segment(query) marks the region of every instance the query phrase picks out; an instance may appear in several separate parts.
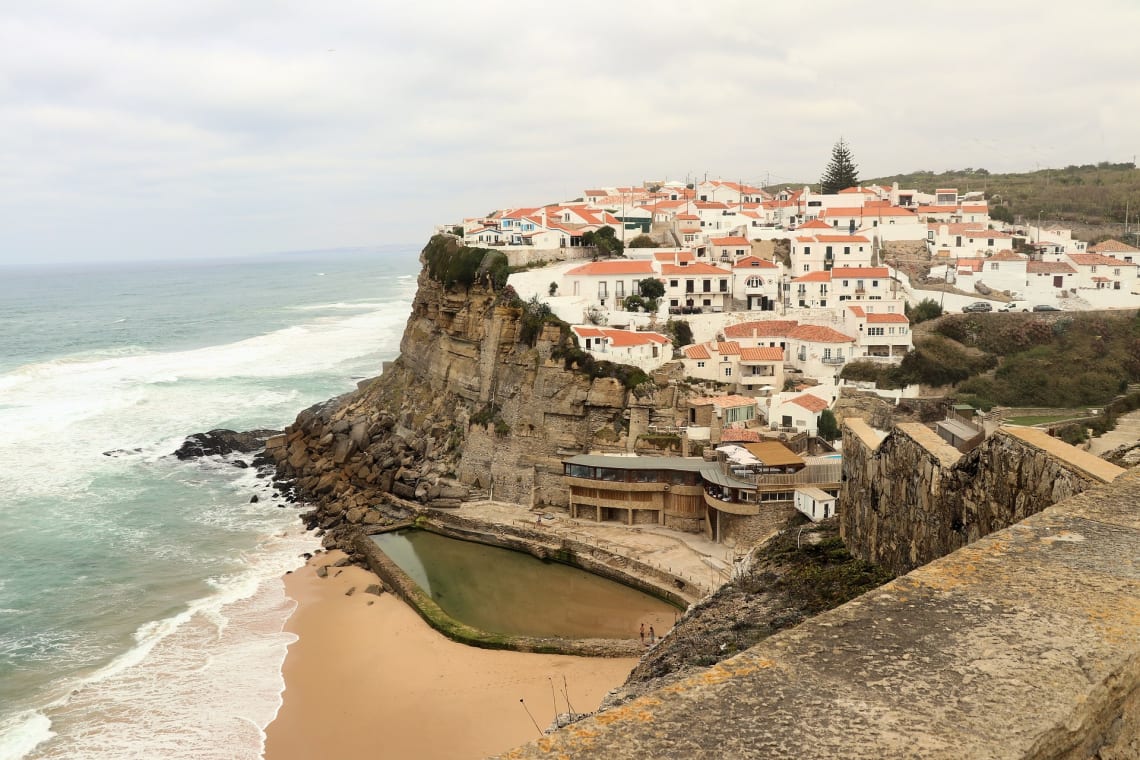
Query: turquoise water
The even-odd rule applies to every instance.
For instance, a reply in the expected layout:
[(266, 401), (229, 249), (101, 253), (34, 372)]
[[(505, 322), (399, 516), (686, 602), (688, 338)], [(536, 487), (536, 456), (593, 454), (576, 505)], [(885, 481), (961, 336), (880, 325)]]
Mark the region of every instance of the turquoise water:
[(0, 271), (0, 529), (6, 552), (0, 572), (0, 758), (259, 757), (264, 728), (280, 705), (280, 664), (292, 636), (280, 630), (291, 607), (279, 578), (318, 542), (301, 531), (294, 509), (277, 502), (267, 480), (221, 459), (180, 462), (169, 455), (188, 433), (215, 428), (283, 427), (301, 409), (351, 388), (396, 355), (419, 269), (414, 249), (399, 247), (201, 263)]
[(642, 624), (654, 626), (655, 633), (665, 634), (680, 612), (668, 603), (630, 587), (565, 564), (544, 561), (517, 551), (446, 537), (424, 530), (408, 530), (375, 535), (373, 541), (451, 617), (486, 632), (537, 637), (637, 639)]

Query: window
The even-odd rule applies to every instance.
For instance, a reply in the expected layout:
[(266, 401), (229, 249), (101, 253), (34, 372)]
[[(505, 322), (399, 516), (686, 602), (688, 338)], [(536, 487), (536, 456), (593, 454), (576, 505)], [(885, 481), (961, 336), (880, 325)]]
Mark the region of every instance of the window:
[(990, 267), (991, 271), (996, 271), (1000, 268), (997, 262), (991, 262)]
[(758, 277), (752, 277), (747, 279), (746, 286), (750, 288), (757, 288), (763, 285), (762, 279)]
[(880, 327), (870, 327), (867, 331), (868, 335), (873, 336), (880, 336), (884, 335), (884, 328)]
[(702, 292), (707, 293), (711, 292), (711, 280), (702, 280)]
[(850, 253), (850, 246), (845, 246), (843, 251), (845, 255), (849, 255)]
[(806, 264), (804, 264), (803, 269), (804, 272), (809, 272), (810, 270), (810, 265)]
[(1097, 271), (1097, 267), (1096, 265), (1092, 265), (1090, 268), (1090, 272), (1092, 273), (1096, 273)]
[(1114, 276), (1120, 276), (1121, 272), (1120, 268), (1114, 268), (1113, 271)]
[(842, 281), (843, 287), (849, 287), (849, 280), (846, 280), (846, 279)]
[(704, 368), (705, 366), (705, 362), (703, 361), (697, 361), (697, 367), (700, 368)]
[(724, 375), (729, 378), (732, 374), (732, 366), (728, 366), (724, 368)]
[(832, 349), (830, 348), (825, 348), (823, 351), (823, 358), (826, 359), (830, 359), (832, 355)]
[(679, 299), (670, 299), (669, 303), (670, 307), (678, 307), (679, 305)]
[(706, 307), (711, 306), (711, 300), (709, 299), (703, 299), (702, 302), (702, 306)]
[(677, 288), (678, 286), (678, 280), (676, 279), (671, 279), (669, 282), (669, 286), (672, 288)]
[(803, 253), (806, 257), (806, 255), (810, 255), (810, 250), (811, 252), (810, 246), (805, 246), (803, 250)]
[(719, 289), (722, 294), (728, 292), (728, 283), (727, 279), (721, 279), (719, 285)]
[(825, 251), (825, 257), (829, 257), (833, 256), (833, 247), (831, 246), (826, 246)]

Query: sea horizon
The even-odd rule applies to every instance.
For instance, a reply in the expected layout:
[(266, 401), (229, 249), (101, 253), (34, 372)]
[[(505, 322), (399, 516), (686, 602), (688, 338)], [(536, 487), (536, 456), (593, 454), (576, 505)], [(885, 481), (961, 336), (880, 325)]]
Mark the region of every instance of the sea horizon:
[(234, 462), (251, 456), (180, 461), (170, 455), (189, 434), (215, 428), (282, 428), (302, 409), (351, 389), (397, 355), (419, 268), (414, 247), (381, 247), (182, 262), (102, 262), (96, 265), (53, 264), (8, 270), (0, 282), (0, 424), (7, 433), (0, 445), (0, 527), (9, 540), (9, 561), (0, 579), (0, 759), (71, 757), (257, 757), (283, 688), (280, 670), (291, 635), (281, 630), (292, 606), (280, 578), (320, 544), (297, 520), (298, 507), (281, 501), (266, 476)]

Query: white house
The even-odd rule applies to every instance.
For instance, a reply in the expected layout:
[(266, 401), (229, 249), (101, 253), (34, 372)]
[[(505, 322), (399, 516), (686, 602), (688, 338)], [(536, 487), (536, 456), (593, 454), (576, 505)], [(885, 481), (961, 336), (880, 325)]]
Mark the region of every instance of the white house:
[(744, 392), (760, 393), (773, 390), (780, 390), (784, 384), (784, 349), (768, 347), (746, 348), (741, 347), (739, 355), (739, 368), (736, 381)]
[(751, 242), (745, 237), (741, 236), (729, 236), (725, 237), (711, 237), (709, 243), (711, 247), (710, 256), (712, 260), (727, 263), (731, 263), (752, 254)]
[(853, 360), (868, 358), (876, 361), (898, 363), (913, 349), (913, 342), (909, 320), (903, 313), (883, 313), (869, 312), (860, 306), (849, 306), (847, 311), (857, 332), (857, 338), (854, 353), (849, 357)]
[(932, 223), (927, 225), (926, 237), (928, 248), (932, 253), (946, 251), (951, 256), (986, 255), (1013, 248), (1014, 235), (1003, 231), (988, 229), (980, 223)]
[(1079, 289), (1110, 290), (1122, 290), (1127, 293), (1131, 293), (1137, 281), (1137, 264), (1120, 260), (1097, 253), (1074, 254), (1069, 254), (1064, 258), (1076, 269), (1075, 286)]
[(811, 435), (817, 434), (819, 414), (831, 405), (828, 401), (810, 392), (798, 393), (781, 393), (772, 397), (768, 412), (769, 428), (799, 432), (807, 432)]
[(1026, 283), (1026, 298), (1041, 297), (1076, 287), (1076, 271), (1070, 264), (1063, 262), (1029, 261), (1026, 265), (1027, 278)]
[(647, 371), (653, 370), (672, 359), (672, 347), (670, 339), (662, 334), (649, 331), (635, 331), (596, 327), (585, 325), (574, 325), (570, 329), (577, 335), (582, 348), (597, 359), (636, 366)]
[(563, 275), (563, 284), (559, 292), (563, 295), (587, 298), (603, 307), (618, 309), (625, 297), (638, 293), (638, 284), (641, 280), (657, 276), (653, 262), (643, 259), (614, 259), (588, 263), (569, 270)]
[(731, 270), (704, 262), (699, 261), (683, 265), (661, 264), (661, 277), (665, 282), (666, 287), (665, 298), (670, 309), (699, 309), (703, 311), (723, 311), (730, 306), (732, 295), (731, 285), (732, 275)]
[(1108, 256), (1121, 261), (1128, 262), (1140, 262), (1140, 249), (1134, 247), (1114, 239), (1110, 239), (1097, 244), (1089, 248), (1087, 252)]
[(745, 302), (747, 310), (758, 310), (767, 311), (774, 310), (779, 299), (780, 276), (782, 268), (775, 263), (753, 256), (747, 256), (738, 260), (733, 264), (732, 277), (732, 295), (735, 300)]
[(858, 267), (871, 265), (873, 256), (871, 240), (861, 235), (850, 235), (820, 234), (818, 235), (798, 235), (792, 240), (791, 251), (792, 274), (801, 274), (816, 271), (827, 271), (837, 266)]
[(843, 365), (851, 357), (855, 347), (856, 339), (829, 327), (816, 325), (799, 325), (789, 330), (786, 336), (787, 344), (786, 360), (809, 377), (818, 378), (832, 378), (837, 376)]
[(737, 342), (742, 348), (753, 347), (777, 347), (786, 349), (788, 345), (787, 334), (799, 325), (797, 320), (788, 320), (772, 319), (745, 322), (726, 326), (723, 331), (726, 339)]
[(797, 487), (794, 492), (794, 505), (796, 509), (814, 522), (818, 522), (836, 515), (837, 498), (818, 488), (812, 487)]
[(782, 388), (784, 381), (784, 352), (782, 348), (769, 348), (743, 347), (735, 341), (709, 341), (701, 344), (687, 346), (682, 349), (685, 376), (728, 383), (736, 383), (742, 391), (756, 394)]
[(798, 277), (794, 277), (790, 282), (791, 294), (791, 303), (803, 308), (824, 308), (828, 306), (828, 301), (831, 285), (831, 273), (827, 271), (813, 271)]
[(898, 300), (897, 281), (892, 278), (888, 267), (842, 266), (830, 270), (831, 292), (833, 297), (837, 302)]

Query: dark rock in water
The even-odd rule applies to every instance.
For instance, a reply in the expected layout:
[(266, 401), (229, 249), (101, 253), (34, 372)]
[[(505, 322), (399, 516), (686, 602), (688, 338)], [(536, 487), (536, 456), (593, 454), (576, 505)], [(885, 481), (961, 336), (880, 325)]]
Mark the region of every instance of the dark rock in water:
[(260, 500), (258, 495), (254, 494), (250, 499), (250, 503), (258, 503)]
[(266, 440), (271, 436), (277, 435), (280, 431), (268, 430), (257, 430), (245, 432), (239, 432), (223, 429), (217, 429), (204, 433), (197, 433), (189, 436), (183, 444), (174, 454), (178, 459), (185, 460), (204, 456), (229, 454), (234, 452), (243, 453), (257, 452), (263, 448)]
[(237, 459), (239, 460), (234, 460), (232, 464), (236, 467), (241, 469), (245, 469), (249, 468), (249, 464), (243, 460)]
[(136, 454), (141, 453), (142, 449), (140, 448), (128, 449), (115, 449), (102, 452), (103, 456), (116, 457), (124, 455)]

